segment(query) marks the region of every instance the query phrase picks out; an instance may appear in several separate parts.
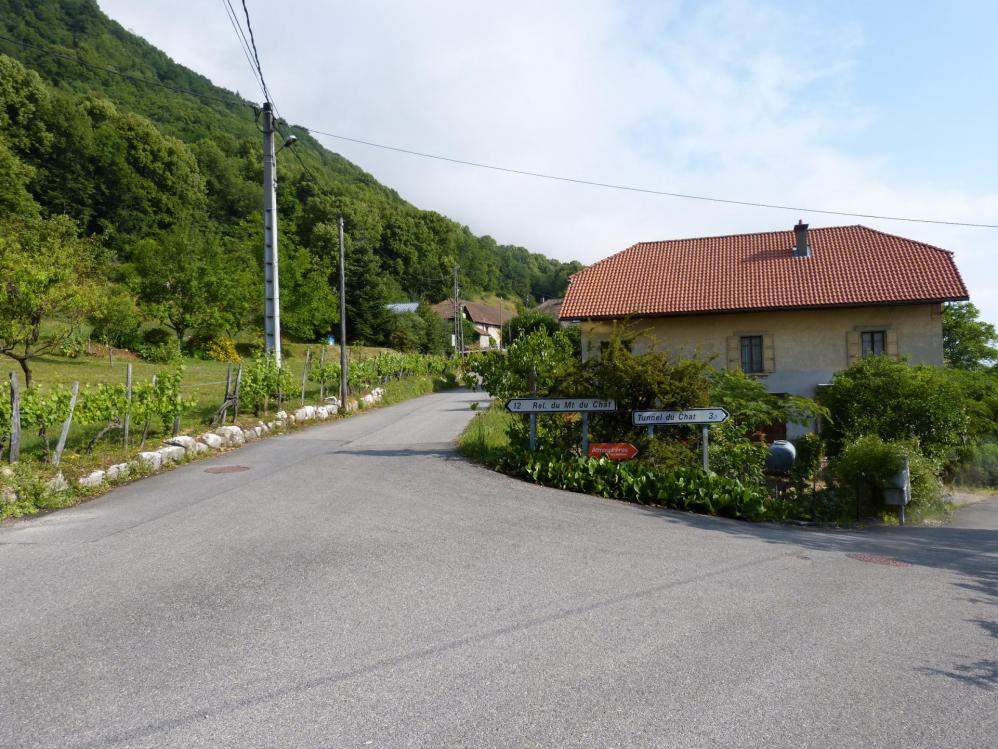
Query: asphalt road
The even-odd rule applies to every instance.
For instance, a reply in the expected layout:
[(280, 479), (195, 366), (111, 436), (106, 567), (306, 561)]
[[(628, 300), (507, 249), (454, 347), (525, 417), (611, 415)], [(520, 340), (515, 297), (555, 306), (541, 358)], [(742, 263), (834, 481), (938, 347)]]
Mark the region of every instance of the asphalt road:
[[(646, 508), (531, 486), (465, 463), (451, 453), (450, 442), (471, 416), (472, 393), (439, 394), (271, 440), (124, 487), (78, 508), (0, 527), (0, 747), (451, 747), (655, 747), (678, 746), (827, 747), (993, 747), (998, 744), (998, 534), (994, 505), (978, 506), (951, 528), (836, 533), (755, 525)], [(216, 465), (246, 465), (247, 471), (216, 475), (204, 471)], [(848, 554), (884, 555), (899, 562), (887, 565)]]

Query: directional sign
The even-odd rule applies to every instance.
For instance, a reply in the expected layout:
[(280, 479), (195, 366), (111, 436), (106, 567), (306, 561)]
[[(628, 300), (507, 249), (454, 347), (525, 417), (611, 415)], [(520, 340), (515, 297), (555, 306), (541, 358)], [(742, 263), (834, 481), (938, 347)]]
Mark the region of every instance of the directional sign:
[(551, 413), (574, 412), (609, 412), (616, 411), (616, 402), (611, 400), (592, 398), (546, 398), (542, 399), (530, 398), (514, 398), (507, 402), (507, 410), (513, 413)]
[(605, 456), (609, 459), (619, 461), (630, 460), (637, 456), (638, 452), (637, 448), (633, 445), (629, 443), (592, 443), (589, 447), (589, 457), (597, 458), (601, 456)]
[(682, 410), (658, 410), (636, 411), (632, 412), (632, 424), (636, 426), (655, 425), (704, 425), (724, 422), (730, 417), (729, 412), (719, 406), (711, 408), (698, 408)]

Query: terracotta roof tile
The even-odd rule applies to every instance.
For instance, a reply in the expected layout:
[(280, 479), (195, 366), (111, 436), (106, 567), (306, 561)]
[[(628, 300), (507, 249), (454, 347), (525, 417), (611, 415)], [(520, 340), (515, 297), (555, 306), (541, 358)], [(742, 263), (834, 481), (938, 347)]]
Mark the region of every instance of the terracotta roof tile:
[(950, 251), (857, 225), (808, 230), (811, 257), (794, 257), (792, 251), (795, 241), (793, 230), (775, 232), (638, 243), (573, 275), (561, 311), (561, 319), (692, 314), (753, 310), (957, 300), (968, 299), (968, 294)]

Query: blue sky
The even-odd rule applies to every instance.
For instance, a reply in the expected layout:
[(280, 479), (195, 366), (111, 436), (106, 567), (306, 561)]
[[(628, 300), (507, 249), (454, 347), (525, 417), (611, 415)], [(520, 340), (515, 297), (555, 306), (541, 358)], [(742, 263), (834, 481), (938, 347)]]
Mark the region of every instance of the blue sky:
[(949, 2), (864, 2), (860, 0), (844, 0), (833, 3), (817, 3), (810, 6), (816, 18), (839, 27), (853, 28), (859, 41), (849, 54), (854, 60), (844, 85), (846, 92), (871, 112), (866, 129), (843, 140), (843, 146), (861, 154), (885, 156), (891, 172), (900, 178), (933, 179), (957, 187), (994, 191), (998, 149), (998, 3), (993, 0), (953, 0)]
[[(370, 0), (360, 3), (297, 0), (293, 6), (248, 0), (265, 73), (281, 113), (294, 123), (386, 144), (522, 169), (670, 191), (838, 210), (998, 224), (998, 85), (998, 1), (973, 0), (945, 2), (685, 0), (507, 0), (495, 4), (452, 0)], [(785, 229), (801, 218), (816, 227), (860, 223), (953, 250), (973, 298), (989, 320), (998, 321), (998, 231), (827, 216), (815, 213), (741, 208), (547, 182), (435, 162), (324, 137), (319, 140), (367, 170), (419, 207), (436, 210), (500, 240), (556, 257), (592, 262), (639, 241)], [(260, 97), (219, 0), (98, 0), (107, 13), (181, 62), (252, 98)]]

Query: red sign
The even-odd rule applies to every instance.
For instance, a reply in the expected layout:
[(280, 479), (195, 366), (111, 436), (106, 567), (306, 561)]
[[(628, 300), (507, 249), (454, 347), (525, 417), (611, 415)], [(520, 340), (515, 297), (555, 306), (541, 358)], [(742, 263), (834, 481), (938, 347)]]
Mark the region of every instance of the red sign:
[(633, 459), (638, 453), (637, 447), (629, 443), (592, 443), (589, 447), (589, 457), (597, 458), (605, 455), (608, 459), (620, 461)]

